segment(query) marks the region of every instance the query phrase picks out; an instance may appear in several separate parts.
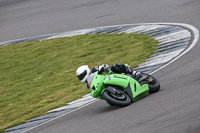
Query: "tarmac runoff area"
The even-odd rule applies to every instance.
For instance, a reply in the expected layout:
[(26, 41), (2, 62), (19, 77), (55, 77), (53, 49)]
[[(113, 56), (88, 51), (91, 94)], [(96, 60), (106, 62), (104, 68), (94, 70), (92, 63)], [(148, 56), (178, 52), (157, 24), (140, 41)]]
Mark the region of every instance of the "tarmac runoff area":
[[(157, 52), (159, 53), (153, 55), (143, 63), (138, 66), (140, 67), (134, 68), (138, 71), (150, 74), (152, 74), (173, 62), (189, 51), (195, 45), (198, 40), (199, 36), (199, 32), (196, 28), (191, 25), (179, 23), (144, 23), (142, 24), (131, 24), (119, 25), (100, 27), (71, 31), (62, 33), (58, 33), (47, 35), (35, 37), (21, 39), (9, 41), (4, 42), (0, 43), (0, 46), (3, 46), (11, 44), (31, 41), (36, 40), (41, 40), (72, 36), (84, 34), (89, 34), (112, 33), (128, 33), (149, 34), (155, 39), (159, 41)], [(48, 114), (28, 120), (28, 122), (11, 128), (5, 130), (5, 132), (10, 133), (14, 133), (25, 132), (56, 119), (82, 108), (98, 100), (94, 98), (89, 94), (82, 97), (84, 98), (69, 103), (65, 106), (52, 110), (48, 111)]]

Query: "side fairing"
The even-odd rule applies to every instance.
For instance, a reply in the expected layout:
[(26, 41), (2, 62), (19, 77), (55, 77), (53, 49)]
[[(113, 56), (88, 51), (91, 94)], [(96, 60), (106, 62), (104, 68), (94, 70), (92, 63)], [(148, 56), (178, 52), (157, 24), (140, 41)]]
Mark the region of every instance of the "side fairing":
[(127, 76), (128, 75), (117, 74), (113, 74), (111, 75), (107, 75), (104, 81), (104, 84), (111, 85), (115, 85), (120, 86), (124, 88), (126, 88), (128, 84), (131, 77)]
[(108, 75), (104, 80), (104, 84), (111, 85), (115, 85), (123, 87), (126, 90), (124, 90), (130, 97), (133, 101), (135, 101), (147, 95), (149, 90), (148, 85), (146, 84), (142, 85), (142, 86), (134, 79), (126, 75), (118, 74), (114, 74), (112, 75)]
[[(137, 98), (146, 94), (148, 94), (149, 88), (148, 89), (148, 84), (145, 84), (141, 86), (136, 80), (131, 78), (130, 81), (130, 85), (129, 85), (131, 89), (132, 94), (133, 98), (132, 96), (133, 99)], [(125, 89), (128, 90), (128, 88)]]

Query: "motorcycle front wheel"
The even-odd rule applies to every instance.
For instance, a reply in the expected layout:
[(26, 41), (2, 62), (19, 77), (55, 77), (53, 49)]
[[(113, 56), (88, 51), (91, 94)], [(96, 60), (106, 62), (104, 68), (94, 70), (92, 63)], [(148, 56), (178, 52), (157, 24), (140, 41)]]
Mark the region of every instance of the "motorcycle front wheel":
[(120, 95), (117, 95), (112, 93), (108, 91), (104, 91), (102, 94), (102, 97), (106, 100), (108, 104), (112, 105), (121, 106), (122, 107), (127, 106), (131, 103), (131, 99), (128, 95), (124, 93)]

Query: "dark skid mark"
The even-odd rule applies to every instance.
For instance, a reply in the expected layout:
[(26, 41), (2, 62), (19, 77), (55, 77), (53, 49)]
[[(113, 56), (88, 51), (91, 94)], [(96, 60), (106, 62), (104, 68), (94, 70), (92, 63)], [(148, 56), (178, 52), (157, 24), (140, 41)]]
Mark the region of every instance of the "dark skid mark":
[(96, 17), (96, 19), (106, 17), (115, 15), (115, 13), (111, 13), (113, 14), (109, 14)]
[[(16, 4), (17, 3), (23, 2), (27, 0), (2, 0), (0, 1), (0, 7), (7, 6), (8, 5)], [(27, 1), (28, 1), (28, 0)]]
[(97, 1), (91, 2), (80, 3), (79, 5), (77, 4), (78, 5), (74, 5), (73, 9), (75, 9), (85, 7), (91, 7), (96, 5), (103, 4), (109, 1), (106, 0), (100, 1), (95, 0)]
[[(178, 6), (179, 7), (189, 6), (197, 2), (199, 2), (200, 2), (199, 0), (194, 0), (192, 1), (186, 2)], [(200, 3), (199, 3), (199, 4), (200, 4)]]

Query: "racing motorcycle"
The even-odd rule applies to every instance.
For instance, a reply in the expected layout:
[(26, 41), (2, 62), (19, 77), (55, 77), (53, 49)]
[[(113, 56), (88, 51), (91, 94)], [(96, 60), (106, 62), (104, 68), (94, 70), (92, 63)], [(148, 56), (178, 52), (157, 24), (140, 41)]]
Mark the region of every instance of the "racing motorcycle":
[(132, 75), (126, 74), (120, 74), (114, 73), (110, 70), (105, 72), (98, 71), (89, 75), (88, 79), (89, 83), (89, 87), (91, 92), (91, 95), (95, 98), (106, 100), (108, 104), (113, 105), (119, 106), (123, 107), (128, 105), (132, 102), (136, 101), (146, 96), (150, 93), (154, 93), (160, 90), (160, 84), (158, 80), (154, 77), (150, 75), (143, 73), (141, 73), (139, 78), (133, 77)]

